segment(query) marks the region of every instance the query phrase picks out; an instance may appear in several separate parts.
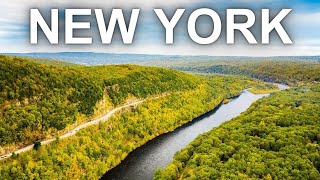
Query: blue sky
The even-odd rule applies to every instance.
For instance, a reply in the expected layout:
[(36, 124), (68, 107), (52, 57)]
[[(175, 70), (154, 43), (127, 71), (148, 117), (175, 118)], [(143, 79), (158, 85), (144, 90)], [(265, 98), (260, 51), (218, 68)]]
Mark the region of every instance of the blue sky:
[[(305, 1), (299, 0), (199, 0), (140, 0), (136, 1), (126, 0), (111, 0), (107, 2), (99, 0), (90, 0), (89, 4), (87, 0), (67, 1), (69, 0), (52, 0), (48, 3), (43, 0), (9, 0), (1, 3), (0, 20), (0, 53), (11, 52), (48, 52), (71, 51), (84, 51), (118, 53), (170, 54), (199, 55), (217, 55), (221, 56), (225, 55), (262, 56), (295, 55), (320, 55), (320, 1), (310, 0)], [(94, 40), (93, 45), (63, 45), (63, 31), (60, 35), (62, 40), (59, 45), (49, 45), (46, 39), (40, 39), (38, 45), (30, 45), (29, 32), (29, 12), (30, 8), (39, 8), (43, 14), (47, 15), (51, 8), (58, 8), (62, 10), (65, 8), (100, 8), (105, 10), (105, 12), (109, 12), (113, 7), (118, 8), (123, 8), (126, 12), (130, 12), (131, 8), (140, 8), (141, 11), (133, 45), (123, 45), (120, 41), (119, 33), (115, 35), (112, 45), (101, 45), (100, 38), (96, 26), (94, 16), (85, 18), (91, 21), (91, 29), (83, 34), (93, 36)], [(237, 34), (236, 45), (226, 45), (224, 32), (215, 44), (207, 45), (196, 45), (189, 37), (187, 31), (186, 24), (188, 17), (193, 10), (204, 7), (213, 9), (218, 12), (224, 22), (225, 12), (227, 8), (247, 8), (253, 10), (257, 17), (256, 22), (259, 22), (259, 15), (262, 8), (268, 8), (273, 13), (277, 13), (284, 8), (289, 8), (293, 9), (291, 13), (285, 20), (285, 24), (286, 29), (294, 43), (293, 45), (283, 45), (277, 35), (273, 34), (270, 45), (248, 45), (242, 36)], [(165, 45), (165, 32), (157, 17), (153, 12), (153, 8), (162, 8), (167, 12), (171, 13), (177, 8), (183, 8), (187, 10), (175, 30), (175, 41), (174, 45)], [(204, 18), (199, 20), (199, 32), (205, 35), (209, 33), (211, 25), (208, 19)], [(254, 34), (259, 42), (260, 37), (259, 34), (260, 28), (258, 24), (253, 27)], [(63, 19), (61, 19), (62, 26), (63, 28)]]

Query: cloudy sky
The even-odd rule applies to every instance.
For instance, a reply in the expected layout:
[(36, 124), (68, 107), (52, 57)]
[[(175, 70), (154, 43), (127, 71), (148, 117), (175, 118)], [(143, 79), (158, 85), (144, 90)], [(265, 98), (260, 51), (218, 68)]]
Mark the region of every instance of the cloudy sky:
[[(132, 0), (109, 0), (105, 1), (101, 0), (52, 0), (48, 1), (42, 0), (11, 0), (1, 2), (0, 21), (0, 53), (17, 52), (58, 52), (75, 51), (119, 53), (163, 54), (206, 55), (229, 56), (269, 56), (288, 55), (292, 56), (297, 55), (320, 55), (320, 0), (314, 0), (207, 0), (138, 0), (133, 2)], [(104, 10), (107, 20), (112, 8), (122, 8), (128, 16), (131, 12), (131, 8), (140, 8), (141, 10), (139, 19), (133, 43), (132, 45), (123, 45), (118, 31), (116, 32), (111, 45), (103, 45), (101, 42), (94, 14), (91, 16), (79, 18), (78, 20), (91, 21), (91, 30), (81, 30), (75, 34), (82, 36), (89, 36), (93, 37), (93, 45), (64, 45), (64, 8), (88, 8), (92, 9), (97, 8)], [(288, 8), (293, 10), (283, 22), (284, 26), (294, 43), (293, 45), (283, 45), (281, 41), (276, 33), (272, 33), (270, 45), (249, 45), (240, 33), (236, 33), (236, 41), (235, 45), (226, 45), (225, 24), (226, 9), (243, 8), (254, 10), (256, 17), (256, 23), (251, 29), (259, 44), (261, 44), (261, 24), (260, 13), (263, 8), (270, 9), (272, 14), (277, 14), (281, 9)], [(189, 16), (194, 10), (199, 8), (209, 8), (213, 9), (220, 15), (223, 25), (222, 33), (217, 42), (209, 45), (198, 45), (189, 38), (187, 31), (187, 21)], [(59, 18), (60, 26), (59, 39), (60, 37), (59, 45), (50, 45), (44, 36), (40, 34), (39, 45), (30, 45), (29, 26), (29, 12), (31, 8), (38, 8), (44, 16), (50, 17), (50, 9), (55, 8), (59, 8)], [(179, 7), (187, 10), (175, 28), (174, 37), (174, 45), (165, 45), (165, 31), (157, 17), (153, 11), (154, 8), (161, 8), (170, 15)], [(212, 21), (205, 17), (201, 17), (197, 23), (199, 34), (207, 37), (212, 31)]]

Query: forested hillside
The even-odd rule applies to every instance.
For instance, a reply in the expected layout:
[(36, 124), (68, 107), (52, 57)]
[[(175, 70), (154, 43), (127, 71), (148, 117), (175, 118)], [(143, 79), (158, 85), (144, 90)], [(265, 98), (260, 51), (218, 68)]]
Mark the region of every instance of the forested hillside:
[(320, 82), (320, 63), (315, 61), (293, 61), (281, 60), (283, 61), (275, 60), (241, 60), (237, 61), (227, 60), (205, 60), (196, 62), (190, 62), (182, 61), (165, 65), (157, 64), (158, 65), (184, 71), (207, 73), (234, 74), (240, 74), (259, 79), (269, 82), (274, 82), (290, 84), (296, 84), (301, 81), (310, 82)]
[[(1, 133), (13, 132), (11, 136), (1, 136), (1, 138), (12, 138), (2, 143), (21, 142), (27, 140), (20, 137), (26, 137), (31, 140), (42, 136), (49, 129), (59, 129), (61, 126), (55, 126), (57, 121), (67, 125), (73, 123), (77, 120), (77, 114), (91, 115), (95, 109), (95, 105), (106, 95), (105, 104), (112, 106), (123, 103), (130, 97), (146, 98), (147, 96), (167, 93), (157, 99), (149, 100), (138, 106), (128, 108), (118, 113), (107, 121), (81, 130), (74, 136), (64, 139), (58, 139), (51, 144), (38, 147), (31, 151), (16, 155), (10, 158), (0, 161), (0, 179), (19, 179), (28, 178), (51, 179), (55, 178), (62, 179), (97, 179), (107, 171), (119, 164), (131, 151), (157, 136), (172, 130), (211, 110), (218, 105), (225, 99), (239, 94), (243, 89), (252, 87), (257, 88), (270, 87), (262, 82), (241, 76), (225, 76), (217, 75), (208, 77), (188, 74), (171, 70), (128, 65), (114, 66), (80, 67), (58, 67), (36, 64), (20, 59), (12, 59), (8, 57), (2, 57), (1, 64), (3, 72), (10, 72), (3, 76), (2, 103), (3, 114), (1, 121)], [(33, 121), (34, 114), (38, 114), (37, 121)], [(37, 122), (37, 126), (33, 126), (31, 122)], [(48, 121), (54, 124), (44, 125)], [(22, 87), (27, 87), (26, 90), (21, 91)], [(74, 112), (71, 114), (64, 114), (67, 112)], [(13, 122), (11, 117), (16, 117)], [(15, 138), (17, 133), (20, 138)], [(8, 114), (10, 112), (19, 115)]]
[(99, 66), (95, 67), (73, 66), (66, 67), (36, 64), (25, 59), (5, 56), (0, 56), (0, 147), (15, 145), (21, 143), (27, 144), (46, 137), (66, 128), (66, 127), (75, 123), (80, 123), (89, 117), (95, 115), (96, 110), (101, 106), (106, 110), (123, 103), (129, 98), (145, 98), (149, 96), (155, 96), (164, 93), (188, 90), (196, 88), (200, 81), (199, 77), (171, 70), (130, 65)]
[(300, 88), (292, 88), (289, 90), (272, 94), (268, 98), (264, 98), (255, 103), (244, 113), (238, 117), (200, 136), (189, 145), (176, 154), (172, 163), (163, 170), (157, 170), (154, 179), (264, 179), (319, 179), (320, 175), (320, 96), (320, 89), (318, 84), (314, 84), (310, 87)]

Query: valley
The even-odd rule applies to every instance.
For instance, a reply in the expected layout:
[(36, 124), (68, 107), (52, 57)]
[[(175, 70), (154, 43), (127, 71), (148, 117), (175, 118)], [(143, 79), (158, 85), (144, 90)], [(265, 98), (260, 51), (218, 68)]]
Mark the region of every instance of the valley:
[[(136, 65), (110, 65), (88, 66), (44, 58), (0, 56), (0, 68), (2, 72), (0, 76), (0, 107), (1, 111), (0, 122), (0, 154), (8, 156), (0, 161), (0, 179), (38, 178), (45, 179), (98, 179), (102, 177), (109, 179), (136, 179), (141, 177), (145, 179), (232, 178), (236, 177), (253, 178), (289, 178), (300, 172), (301, 176), (313, 179), (318, 176), (319, 158), (318, 142), (319, 96), (319, 65), (316, 61), (298, 60), (246, 60), (232, 61), (203, 59), (186, 61), (180, 58), (164, 65), (163, 60), (143, 61), (162, 68)], [(269, 166), (274, 162), (282, 161), (289, 167), (280, 171), (278, 166)], [(291, 85), (289, 90), (282, 84), (283, 91), (277, 90), (276, 86), (262, 81)], [(27, 151), (19, 153), (10, 153), (27, 146)], [(253, 166), (243, 166), (242, 158), (247, 162), (252, 162)], [(297, 140), (295, 144), (288, 136), (292, 135)], [(301, 151), (301, 146), (308, 146), (307, 151)], [(267, 171), (261, 167), (270, 167), (273, 171)], [(290, 157), (296, 159), (296, 163), (289, 161)], [(242, 164), (238, 169), (232, 164)], [(268, 161), (260, 161), (267, 157)], [(168, 146), (173, 147), (169, 152)], [(221, 163), (208, 163), (217, 161)]]

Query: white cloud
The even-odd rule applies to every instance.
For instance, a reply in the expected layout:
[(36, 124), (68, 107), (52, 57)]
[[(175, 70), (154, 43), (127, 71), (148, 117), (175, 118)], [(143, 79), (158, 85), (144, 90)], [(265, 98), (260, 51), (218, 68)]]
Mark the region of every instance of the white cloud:
[(26, 34), (26, 32), (24, 32), (22, 28), (23, 28), (23, 27), (19, 25), (5, 24), (0, 24), (0, 38), (7, 38), (9, 36), (22, 36)]
[(290, 19), (292, 24), (298, 26), (302, 24), (308, 24), (312, 25), (316, 24), (320, 25), (320, 20), (319, 22), (320, 16), (320, 12), (310, 13), (294, 13), (294, 10), (292, 15), (292, 17)]

